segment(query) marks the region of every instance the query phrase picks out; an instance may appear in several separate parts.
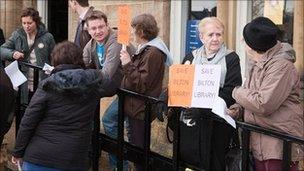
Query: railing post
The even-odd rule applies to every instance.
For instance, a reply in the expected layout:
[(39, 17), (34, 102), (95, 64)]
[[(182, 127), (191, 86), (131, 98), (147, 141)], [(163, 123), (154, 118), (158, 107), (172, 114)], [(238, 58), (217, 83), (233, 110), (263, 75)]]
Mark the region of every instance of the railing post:
[(180, 120), (179, 122), (180, 118), (181, 112), (177, 112), (177, 116), (178, 115), (173, 122), (177, 123), (176, 124), (175, 131), (173, 133), (173, 138), (174, 136), (173, 143), (173, 169), (171, 170), (175, 171), (178, 171), (179, 169), (179, 164), (180, 156), (179, 152), (180, 148)]
[(145, 171), (151, 170), (150, 169), (149, 159), (150, 153), (150, 145), (151, 127), (151, 104), (149, 100), (146, 100), (145, 103), (145, 111), (144, 126), (145, 124), (144, 131), (144, 161), (145, 161), (144, 165)]
[(36, 68), (34, 68), (34, 79), (33, 88), (34, 92), (37, 90), (39, 81), (39, 70)]
[(100, 145), (99, 141), (100, 123), (100, 102), (96, 107), (94, 114), (94, 120), (93, 122), (94, 126), (92, 138), (92, 170), (94, 171), (98, 171), (99, 167), (99, 157), (100, 155), (99, 150), (100, 152), (99, 143)]
[(290, 169), (291, 157), (291, 144), (290, 142), (285, 140), (284, 142), (283, 140), (283, 159), (282, 170), (287, 171), (291, 170)]
[(117, 167), (118, 171), (123, 171), (123, 160), (124, 156), (123, 152), (124, 134), (124, 115), (123, 110), (124, 112), (124, 97), (125, 99), (123, 92), (120, 92), (119, 90), (118, 94), (119, 98), (118, 107), (118, 127), (117, 148), (117, 159), (118, 159), (117, 163)]
[[(197, 121), (196, 120), (196, 124), (199, 124), (199, 133), (200, 137), (199, 142), (199, 146), (200, 154), (202, 159), (200, 162), (200, 166), (199, 166), (201, 170), (210, 171), (210, 167), (211, 149), (211, 143), (213, 131), (213, 121), (211, 118), (201, 118), (201, 119)], [(206, 137), (206, 139), (202, 139), (202, 137)], [(201, 149), (202, 147), (201, 147), (203, 143), (203, 149)], [(203, 153), (203, 154), (200, 153), (204, 152)], [(202, 119), (203, 119), (203, 121), (201, 120)], [(203, 129), (203, 133), (202, 131)]]
[(17, 132), (18, 134), (19, 127), (21, 120), (22, 116), (21, 111), (21, 91), (19, 87), (18, 89), (16, 101), (15, 114), (16, 119), (15, 117), (15, 137), (17, 137)]
[(250, 132), (246, 129), (243, 128), (242, 133), (242, 171), (248, 171), (249, 169), (248, 165), (249, 161), (249, 146), (250, 136)]

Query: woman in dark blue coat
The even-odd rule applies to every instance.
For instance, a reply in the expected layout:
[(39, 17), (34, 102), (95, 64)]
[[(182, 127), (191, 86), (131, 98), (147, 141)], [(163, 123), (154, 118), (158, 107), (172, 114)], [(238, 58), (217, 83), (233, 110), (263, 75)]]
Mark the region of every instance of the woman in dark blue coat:
[(115, 90), (108, 86), (105, 79), (103, 79), (99, 71), (91, 69), (84, 70), (85, 67), (82, 56), (82, 51), (74, 43), (68, 42), (64, 42), (55, 46), (52, 56), (52, 63), (55, 67), (50, 76), (41, 82), (30, 103), (22, 119), (18, 133), (12, 160), (14, 163), (18, 163), (22, 157), (23, 161), (23, 170), (36, 170), (50, 169), (59, 171), (64, 170), (82, 171), (88, 169), (88, 150), (90, 143), (92, 123), (95, 109), (101, 97), (114, 94)]

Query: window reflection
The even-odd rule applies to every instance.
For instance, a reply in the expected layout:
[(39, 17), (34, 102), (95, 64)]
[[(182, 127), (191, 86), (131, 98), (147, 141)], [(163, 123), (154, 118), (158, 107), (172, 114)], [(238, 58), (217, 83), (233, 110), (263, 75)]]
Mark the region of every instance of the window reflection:
[[(292, 46), (293, 42), (293, 32), (294, 6), (294, 1), (290, 0), (284, 0), (283, 20), (283, 24), (278, 25), (279, 29), (280, 27), (279, 40), (283, 42), (287, 42), (291, 44)], [(265, 1), (257, 0), (253, 0), (252, 3), (252, 19), (257, 18), (255, 17), (263, 16), (264, 8)]]

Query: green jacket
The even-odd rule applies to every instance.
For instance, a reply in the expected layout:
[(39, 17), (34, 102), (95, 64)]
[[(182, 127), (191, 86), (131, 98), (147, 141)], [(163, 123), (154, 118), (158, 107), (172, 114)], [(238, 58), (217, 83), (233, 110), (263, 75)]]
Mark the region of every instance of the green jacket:
[[(13, 32), (11, 37), (0, 47), (0, 59), (3, 60), (13, 61), (14, 60), (13, 55), (13, 53), (17, 51), (22, 52), (24, 53), (24, 57), (23, 61), (28, 62), (29, 62), (30, 49), (28, 45), (26, 32), (25, 32), (23, 28), (20, 28)], [(35, 37), (34, 49), (37, 61), (37, 65), (43, 67), (45, 62), (46, 63), (50, 64), (50, 55), (55, 45), (55, 41), (52, 35), (46, 30), (44, 25), (42, 24), (38, 26), (38, 28), (36, 38)], [(27, 99), (27, 82), (21, 86), (22, 92), (21, 91), (23, 102), (26, 102), (24, 98), (25, 96)], [(28, 72), (28, 67), (21, 66), (20, 70), (24, 73), (27, 78)], [(46, 75), (40, 73), (40, 79), (46, 77)]]
[[(23, 28), (19, 28), (14, 32), (13, 33), (11, 37), (0, 47), (0, 59), (3, 60), (7, 60), (11, 61), (14, 60), (13, 57), (13, 53), (16, 51), (23, 52), (25, 55), (24, 61), (28, 62), (29, 60), (29, 54), (30, 54), (28, 45), (27, 40), (27, 36)], [(39, 25), (38, 28), (38, 33), (37, 31), (36, 39), (35, 48), (34, 48), (37, 60), (37, 65), (39, 66), (43, 66), (45, 62), (46, 63), (50, 64), (50, 55), (55, 45), (55, 41), (52, 35), (47, 31), (43, 25)]]

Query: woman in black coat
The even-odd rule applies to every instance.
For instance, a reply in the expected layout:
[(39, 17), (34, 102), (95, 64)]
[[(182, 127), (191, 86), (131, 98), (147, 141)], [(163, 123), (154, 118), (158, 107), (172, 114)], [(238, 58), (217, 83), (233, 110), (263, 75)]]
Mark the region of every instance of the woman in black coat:
[(15, 94), (16, 94), (14, 90), (11, 82), (9, 78), (6, 74), (0, 62), (0, 146), (1, 146), (4, 136), (8, 131), (11, 125), (13, 119), (13, 115), (12, 111), (14, 106), (15, 98)]
[(99, 70), (84, 70), (85, 67), (82, 56), (82, 51), (73, 43), (67, 41), (56, 45), (52, 53), (52, 62), (55, 68), (52, 72), (51, 76), (41, 82), (30, 103), (22, 119), (18, 133), (14, 150), (12, 161), (16, 164), (23, 158), (23, 170), (38, 170), (49, 169), (64, 170), (83, 171), (88, 169), (88, 149), (90, 144), (93, 116), (100, 97), (116, 93), (109, 85), (104, 85), (107, 81), (102, 78)]
[[(213, 170), (220, 171), (225, 170), (225, 156), (229, 149), (230, 142), (236, 137), (236, 130), (223, 119), (219, 117), (210, 110), (212, 109), (207, 109), (189, 108), (181, 112), (181, 120), (180, 151), (181, 159), (206, 170)], [(232, 97), (232, 91), (235, 86), (240, 86), (242, 82), (239, 58), (236, 53), (226, 48), (225, 44), (223, 42), (224, 27), (221, 21), (215, 17), (207, 17), (199, 22), (199, 33), (200, 39), (203, 43), (203, 46), (193, 51), (184, 58), (183, 63), (187, 64), (210, 65), (221, 65), (221, 73), (219, 93), (219, 97), (223, 99), (226, 103), (227, 107), (228, 107), (236, 102)], [(210, 153), (209, 162), (207, 157)]]

